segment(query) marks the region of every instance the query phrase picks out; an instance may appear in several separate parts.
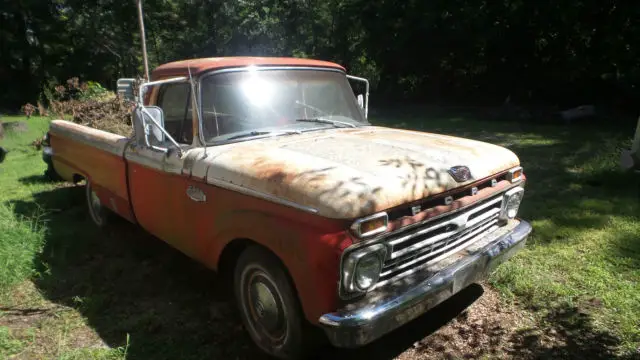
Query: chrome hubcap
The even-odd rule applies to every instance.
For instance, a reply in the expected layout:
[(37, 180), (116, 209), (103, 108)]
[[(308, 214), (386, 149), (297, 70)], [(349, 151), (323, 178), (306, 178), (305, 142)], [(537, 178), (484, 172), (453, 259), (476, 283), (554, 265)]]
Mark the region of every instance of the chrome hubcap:
[(249, 308), (252, 320), (257, 329), (261, 329), (263, 334), (275, 341), (281, 340), (286, 335), (286, 327), (285, 316), (280, 296), (273, 282), (264, 274), (260, 272), (256, 272), (250, 275), (248, 283), (247, 304)]
[(100, 200), (97, 195), (94, 191), (91, 191), (91, 200), (90, 198), (92, 208), (96, 214), (97, 213), (99, 212), (101, 208), (101, 204)]
[(278, 320), (280, 315), (276, 300), (273, 294), (267, 286), (264, 283), (258, 282), (253, 284), (252, 291), (254, 307), (257, 319), (268, 330), (275, 330), (278, 324)]

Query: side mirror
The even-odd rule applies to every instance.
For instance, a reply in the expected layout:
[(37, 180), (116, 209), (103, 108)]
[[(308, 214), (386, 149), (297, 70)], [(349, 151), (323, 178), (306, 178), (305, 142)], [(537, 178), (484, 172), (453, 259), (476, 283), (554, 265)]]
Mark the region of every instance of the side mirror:
[(136, 140), (140, 145), (144, 145), (158, 151), (169, 153), (169, 149), (164, 146), (167, 140), (174, 145), (178, 152), (179, 156), (182, 156), (183, 152), (180, 146), (164, 128), (164, 115), (162, 109), (156, 106), (147, 106), (137, 105), (133, 113), (134, 129)]
[(162, 144), (165, 140), (165, 135), (163, 131), (164, 127), (164, 115), (162, 109), (156, 106), (142, 106), (138, 105), (134, 112), (134, 122), (136, 137), (140, 143), (142, 139), (145, 145), (152, 147)]
[(156, 106), (148, 106), (144, 108), (148, 111), (143, 113), (144, 118), (145, 130), (145, 136), (150, 137), (149, 141), (152, 143), (162, 144), (165, 140), (165, 136), (161, 129), (164, 129), (164, 115), (162, 109)]
[(358, 94), (357, 97), (357, 102), (360, 107), (360, 108), (364, 109), (364, 96), (362, 94)]
[(135, 101), (134, 85), (136, 80), (132, 78), (122, 78), (117, 80), (117, 93), (123, 100), (130, 101)]
[(369, 82), (367, 79), (350, 75), (347, 75), (347, 79), (364, 84), (365, 88), (365, 92), (364, 96), (361, 94), (358, 95), (357, 98), (358, 105), (364, 110), (364, 115), (365, 119), (368, 118), (369, 95), (369, 91), (370, 87)]

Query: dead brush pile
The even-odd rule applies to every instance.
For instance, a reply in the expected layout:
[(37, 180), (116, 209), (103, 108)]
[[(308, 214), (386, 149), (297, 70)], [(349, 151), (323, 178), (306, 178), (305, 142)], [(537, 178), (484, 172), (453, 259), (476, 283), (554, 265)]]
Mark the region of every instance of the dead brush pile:
[(66, 85), (57, 85), (45, 95), (48, 99), (50, 112), (55, 116), (79, 124), (128, 137), (132, 135), (133, 131), (131, 116), (134, 107), (133, 103), (122, 99), (114, 93), (104, 88), (99, 84), (94, 82), (80, 83), (77, 77), (67, 80)]

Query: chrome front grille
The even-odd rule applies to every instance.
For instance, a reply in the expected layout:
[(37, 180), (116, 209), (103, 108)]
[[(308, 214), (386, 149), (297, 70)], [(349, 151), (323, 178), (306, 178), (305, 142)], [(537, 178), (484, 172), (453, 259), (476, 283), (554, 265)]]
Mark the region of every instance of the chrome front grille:
[(387, 283), (394, 281), (410, 274), (425, 266), (432, 264), (463, 249), (482, 237), (498, 228), (498, 219), (503, 199), (502, 195), (478, 203), (465, 210), (428, 222), (418, 227), (412, 227), (408, 229), (402, 229), (389, 235), (386, 239), (389, 249), (389, 254), (383, 266), (379, 281), (375, 287), (379, 287)]

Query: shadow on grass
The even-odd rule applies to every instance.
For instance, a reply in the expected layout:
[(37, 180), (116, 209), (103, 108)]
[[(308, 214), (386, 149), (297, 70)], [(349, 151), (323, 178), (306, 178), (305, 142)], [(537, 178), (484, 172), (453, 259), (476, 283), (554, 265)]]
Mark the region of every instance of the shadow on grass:
[[(254, 359), (264, 357), (247, 336), (236, 313), (231, 292), (224, 288), (213, 273), (134, 225), (118, 220), (102, 231), (96, 229), (89, 219), (84, 206), (84, 190), (80, 186), (52, 190), (36, 194), (35, 201), (18, 201), (12, 203), (15, 213), (28, 217), (36, 213), (46, 222), (46, 242), (41, 255), (34, 259), (35, 266), (42, 275), (35, 280), (37, 287), (50, 301), (77, 309), (108, 346), (116, 347), (125, 345), (127, 333), (130, 337), (128, 359), (194, 359), (213, 358)], [(483, 294), (480, 285), (472, 285), (424, 316), (375, 343), (357, 350), (344, 350), (326, 347), (318, 353), (318, 358), (330, 357), (344, 359), (363, 356), (376, 359), (390, 359), (400, 354), (417, 341), (434, 332), (457, 316)]]
[[(520, 330), (513, 334), (510, 340), (514, 345), (511, 354), (516, 358), (554, 359), (624, 359), (616, 356), (616, 351), (620, 343), (619, 339), (605, 331), (595, 329), (592, 317), (575, 306), (564, 305), (550, 310), (543, 323), (549, 326), (541, 333), (540, 329), (526, 329)], [(544, 344), (553, 338), (554, 345)]]
[(29, 185), (38, 184), (51, 183), (52, 181), (49, 177), (43, 174), (44, 175), (34, 175), (26, 177), (21, 178), (20, 177), (19, 182), (24, 185)]

